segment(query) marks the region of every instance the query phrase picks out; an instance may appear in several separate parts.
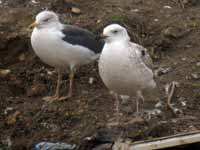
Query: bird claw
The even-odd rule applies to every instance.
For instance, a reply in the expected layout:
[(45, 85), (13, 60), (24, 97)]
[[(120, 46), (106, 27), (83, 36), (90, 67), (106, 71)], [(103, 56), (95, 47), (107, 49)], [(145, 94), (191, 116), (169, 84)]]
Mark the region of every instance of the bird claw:
[(119, 118), (114, 118), (116, 117), (112, 118), (108, 121), (107, 126), (107, 127), (111, 128), (109, 127), (119, 127), (120, 125), (120, 123)]
[(51, 96), (43, 97), (43, 100), (49, 103), (51, 103), (57, 101), (62, 101), (67, 99), (71, 97), (70, 95), (61, 97), (55, 96)]
[(173, 95), (174, 97), (175, 88), (179, 87), (179, 83), (175, 81), (171, 82), (173, 83), (168, 84), (165, 86), (165, 90), (167, 97), (167, 108), (169, 109), (175, 114), (178, 112), (180, 112), (178, 109), (174, 108), (172, 103), (171, 103)]
[(67, 95), (67, 96), (60, 97), (59, 96), (58, 101), (63, 101), (68, 99), (71, 98), (71, 95)]

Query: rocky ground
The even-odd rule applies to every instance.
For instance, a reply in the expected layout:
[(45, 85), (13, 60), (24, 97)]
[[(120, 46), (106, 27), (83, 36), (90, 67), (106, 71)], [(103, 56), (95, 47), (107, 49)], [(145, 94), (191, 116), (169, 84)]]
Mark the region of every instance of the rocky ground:
[[(77, 144), (77, 149), (86, 150), (93, 149), (104, 150), (102, 143), (111, 143), (119, 137), (129, 138), (133, 141), (142, 140), (188, 132), (197, 131), (200, 129), (200, 118), (199, 113), (200, 109), (200, 49), (199, 51), (200, 43), (199, 37), (200, 33), (200, 2), (196, 0), (150, 0), (146, 1), (142, 0), (112, 0), (108, 1), (104, 0), (39, 0), (35, 1), (27, 0), (0, 0), (0, 134), (0, 149), (29, 150), (36, 144), (41, 141), (62, 142)], [(54, 93), (56, 81), (56, 74), (52, 68), (42, 63), (32, 50), (30, 44), (30, 38), (31, 30), (26, 27), (33, 21), (36, 14), (46, 8), (54, 11), (60, 14), (62, 22), (77, 25), (89, 29), (98, 35), (102, 30), (104, 26), (113, 22), (120, 23), (128, 29), (133, 41), (144, 45), (149, 51), (155, 63), (155, 69), (160, 72), (157, 80), (160, 91), (163, 91), (166, 84), (175, 81), (179, 84), (172, 100), (176, 113), (166, 109), (166, 98), (163, 93), (159, 98), (162, 102), (161, 106), (155, 101), (148, 101), (148, 95), (145, 102), (141, 106), (143, 114), (141, 117), (134, 117), (135, 110), (131, 100), (123, 100), (121, 104), (121, 119), (122, 125), (119, 127), (111, 126), (115, 111), (114, 100), (99, 78), (96, 63), (80, 68), (76, 75), (75, 93), (73, 98), (63, 102), (48, 104), (43, 101), (42, 97), (46, 95), (50, 95)], [(66, 94), (68, 82), (67, 74), (64, 78), (62, 93)], [(72, 11), (72, 8), (79, 8), (80, 10)]]

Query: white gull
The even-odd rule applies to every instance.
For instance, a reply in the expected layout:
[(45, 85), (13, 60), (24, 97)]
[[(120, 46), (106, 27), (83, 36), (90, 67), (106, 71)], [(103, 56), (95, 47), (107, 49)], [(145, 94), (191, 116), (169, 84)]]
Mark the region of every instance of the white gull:
[[(56, 92), (54, 96), (48, 96), (43, 99), (50, 102), (57, 100), (63, 100), (68, 98), (72, 96), (72, 89), (75, 69), (78, 67), (91, 62), (98, 58), (99, 54), (101, 51), (104, 44), (102, 41), (97, 40), (93, 34), (87, 30), (77, 27), (78, 26), (66, 25), (60, 23), (59, 18), (54, 12), (50, 11), (41, 11), (36, 17), (36, 21), (29, 26), (34, 28), (31, 37), (31, 42), (33, 49), (38, 57), (44, 62), (49, 65), (56, 68), (58, 72), (58, 79), (57, 83)], [(61, 97), (59, 93), (60, 86), (62, 77), (62, 73), (68, 69), (70, 71), (69, 78), (70, 79), (68, 95)]]

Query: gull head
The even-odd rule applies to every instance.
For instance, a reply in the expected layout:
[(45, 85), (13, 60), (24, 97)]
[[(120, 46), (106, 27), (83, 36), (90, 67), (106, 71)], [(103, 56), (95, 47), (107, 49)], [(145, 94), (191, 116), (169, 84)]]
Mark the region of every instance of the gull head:
[(47, 10), (40, 12), (36, 17), (35, 22), (34, 22), (29, 26), (30, 28), (34, 27), (39, 28), (45, 28), (54, 27), (55, 25), (60, 23), (59, 20), (59, 18), (56, 13), (55, 13), (51, 11), (45, 11)]
[(130, 38), (128, 34), (126, 29), (118, 24), (112, 24), (107, 26), (106, 26), (103, 31), (102, 37), (104, 38), (106, 43), (108, 43), (118, 41), (126, 41), (128, 40), (129, 42)]

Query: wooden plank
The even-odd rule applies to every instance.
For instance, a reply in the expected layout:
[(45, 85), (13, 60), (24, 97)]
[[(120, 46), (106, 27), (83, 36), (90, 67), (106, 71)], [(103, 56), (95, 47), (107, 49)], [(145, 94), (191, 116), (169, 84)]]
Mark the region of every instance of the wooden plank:
[(128, 150), (153, 150), (166, 148), (175, 147), (177, 146), (189, 144), (196, 143), (200, 142), (200, 132), (195, 132), (191, 133), (182, 134), (178, 135), (159, 138), (153, 140), (138, 142), (136, 142), (130, 145), (129, 146)]

